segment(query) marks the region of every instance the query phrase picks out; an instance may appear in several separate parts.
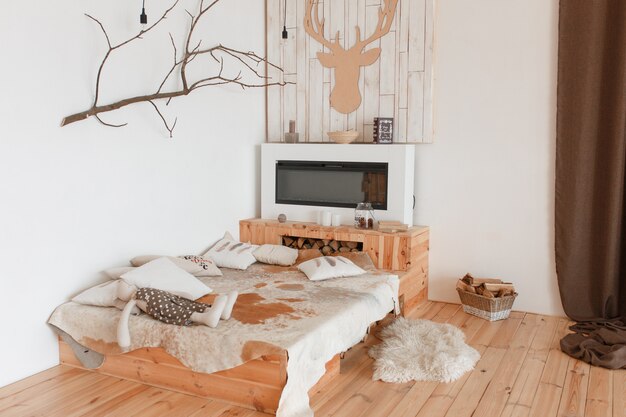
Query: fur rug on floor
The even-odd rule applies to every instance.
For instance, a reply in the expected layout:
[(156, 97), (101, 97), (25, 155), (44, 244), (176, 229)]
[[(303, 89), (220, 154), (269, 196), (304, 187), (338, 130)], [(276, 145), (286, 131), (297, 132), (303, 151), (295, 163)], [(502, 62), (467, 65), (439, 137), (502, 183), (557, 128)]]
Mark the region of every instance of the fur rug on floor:
[(455, 326), (448, 324), (440, 324), (427, 320), (410, 320), (400, 317), (382, 330), (379, 335), (383, 342), (369, 349), (369, 355), (375, 359), (373, 379), (396, 383), (404, 383), (412, 380), (423, 381), (451, 382), (459, 378), (465, 373), (473, 369), (480, 356), (479, 352), (464, 342), (465, 337), (463, 332)]

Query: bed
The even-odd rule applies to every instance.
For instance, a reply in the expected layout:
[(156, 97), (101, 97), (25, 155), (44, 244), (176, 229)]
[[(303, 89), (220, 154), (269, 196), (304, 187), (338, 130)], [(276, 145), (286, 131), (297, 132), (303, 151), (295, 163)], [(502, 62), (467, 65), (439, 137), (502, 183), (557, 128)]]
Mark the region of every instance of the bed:
[[(87, 306), (70, 302), (57, 307), (48, 322), (65, 338), (61, 343), (61, 361), (69, 365), (93, 368), (103, 373), (205, 397), (218, 399), (261, 411), (289, 417), (311, 416), (308, 393), (318, 384), (323, 384), (339, 372), (339, 355), (361, 341), (371, 325), (391, 312), (398, 313), (398, 276), (376, 271), (366, 254), (356, 254), (353, 260), (368, 272), (364, 275), (312, 283), (295, 268), (254, 264), (246, 271), (223, 269), (224, 277), (200, 278), (218, 294), (235, 289), (240, 293), (231, 320), (223, 321), (214, 329), (203, 326), (182, 327), (167, 325), (145, 315), (133, 316), (130, 322), (132, 345), (128, 352), (122, 352), (116, 342), (116, 329), (120, 314), (117, 309)], [(102, 359), (92, 362), (78, 360), (84, 354)], [(211, 295), (199, 300), (210, 303)]]

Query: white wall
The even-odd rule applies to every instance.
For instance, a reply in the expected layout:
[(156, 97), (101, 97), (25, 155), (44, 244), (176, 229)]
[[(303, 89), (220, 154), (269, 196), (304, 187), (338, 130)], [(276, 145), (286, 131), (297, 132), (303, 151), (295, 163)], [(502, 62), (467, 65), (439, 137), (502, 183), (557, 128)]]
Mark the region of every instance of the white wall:
[(435, 144), (418, 146), (416, 165), (416, 223), (431, 225), (430, 298), (459, 302), (454, 287), (456, 279), (469, 271), (476, 276), (498, 277), (515, 282), (519, 295), (514, 307), (526, 311), (563, 315), (558, 293), (553, 252), (555, 128), (558, 1), (554, 0), (438, 0), (435, 28)]
[[(91, 120), (60, 128), (61, 117), (89, 106), (98, 61), (105, 49), (101, 32), (82, 14), (88, 12), (102, 19), (115, 42), (136, 30), (141, 1), (66, 0), (50, 2), (6, 2), (0, 15), (0, 55), (4, 61), (0, 67), (0, 249), (2, 265), (0, 280), (0, 327), (3, 333), (0, 348), (0, 386), (58, 364), (55, 336), (45, 323), (53, 308), (81, 290), (103, 279), (100, 270), (125, 263), (134, 255), (150, 253), (177, 254), (200, 252), (227, 229), (237, 233), (237, 219), (255, 216), (259, 211), (259, 145), (264, 139), (264, 95), (262, 90), (243, 92), (238, 88), (212, 88), (174, 102), (168, 117), (179, 116), (174, 140), (170, 140), (150, 106), (143, 104), (103, 117), (110, 122), (130, 122), (122, 129), (108, 129)], [(135, 45), (132, 52), (112, 61), (104, 79), (105, 101), (152, 89), (165, 72), (172, 58), (166, 31)], [(206, 46), (217, 42), (264, 53), (263, 0), (224, 0), (212, 13), (205, 32)], [(183, 34), (185, 23), (183, 11), (167, 22), (175, 37)], [(148, 16), (152, 22), (170, 1), (148, 2)], [(195, 0), (184, 2), (194, 8)]]

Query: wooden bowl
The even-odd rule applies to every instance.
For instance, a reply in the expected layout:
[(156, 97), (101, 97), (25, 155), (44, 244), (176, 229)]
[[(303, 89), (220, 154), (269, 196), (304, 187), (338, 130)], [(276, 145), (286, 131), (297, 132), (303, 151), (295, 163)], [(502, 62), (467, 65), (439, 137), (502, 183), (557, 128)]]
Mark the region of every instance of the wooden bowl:
[(359, 132), (354, 130), (348, 131), (339, 131), (327, 132), (328, 137), (335, 143), (344, 144), (348, 144), (353, 142), (359, 137)]

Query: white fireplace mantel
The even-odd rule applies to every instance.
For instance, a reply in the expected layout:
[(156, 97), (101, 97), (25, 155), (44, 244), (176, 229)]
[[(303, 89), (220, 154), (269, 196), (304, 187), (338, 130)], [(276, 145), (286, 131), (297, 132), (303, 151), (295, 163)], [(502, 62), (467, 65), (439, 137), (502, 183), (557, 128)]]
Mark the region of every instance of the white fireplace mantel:
[(267, 143), (262, 145), (262, 175), (261, 214), (263, 218), (273, 219), (283, 212), (289, 220), (300, 221), (316, 221), (318, 211), (323, 210), (330, 211), (335, 214), (340, 214), (342, 224), (352, 224), (354, 220), (354, 209), (344, 208), (279, 204), (275, 202), (276, 161), (283, 160), (313, 161), (354, 162), (380, 162), (389, 164), (388, 173), (388, 210), (375, 210), (376, 220), (398, 220), (409, 225), (413, 223), (413, 204), (415, 145), (397, 144), (388, 145), (368, 144), (350, 144), (346, 145), (336, 144), (303, 143), (299, 144)]

